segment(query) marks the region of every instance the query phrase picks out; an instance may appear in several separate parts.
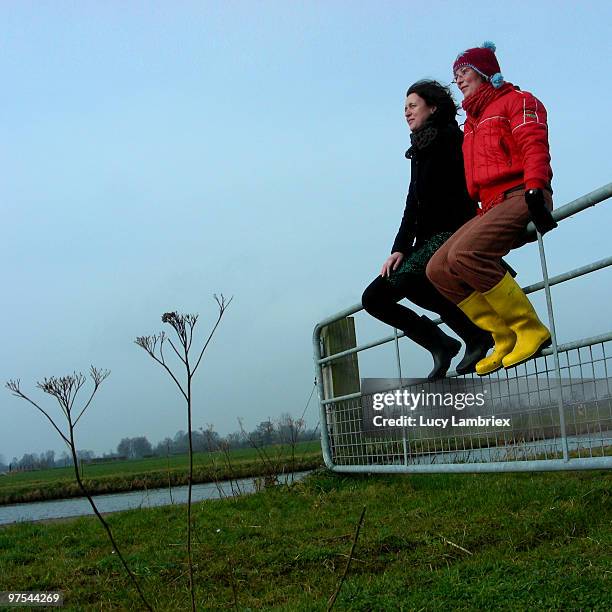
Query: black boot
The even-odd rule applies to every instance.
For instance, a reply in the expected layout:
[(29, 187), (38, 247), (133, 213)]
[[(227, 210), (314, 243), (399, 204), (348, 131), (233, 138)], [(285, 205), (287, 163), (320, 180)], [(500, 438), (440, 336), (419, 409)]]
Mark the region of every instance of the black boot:
[(494, 341), (491, 334), (483, 330), (480, 330), (481, 333), (476, 337), (466, 341), (466, 346), (465, 353), (461, 361), (456, 367), (457, 374), (461, 375), (474, 372), (476, 364), (486, 356), (490, 348), (494, 347)]
[(427, 377), (427, 380), (431, 381), (443, 378), (448, 370), (453, 357), (458, 353), (461, 347), (461, 343), (446, 334), (426, 316), (421, 316), (418, 324), (414, 325), (408, 330), (403, 330), (405, 335), (429, 351), (432, 355), (434, 363), (434, 367)]
[(457, 313), (447, 313), (443, 318), (444, 323), (454, 331), (465, 343), (466, 347), (464, 356), (455, 369), (458, 375), (462, 375), (474, 372), (476, 363), (485, 357), (490, 349), (494, 346), (494, 341), (492, 335), (476, 326), (466, 315), (457, 308)]

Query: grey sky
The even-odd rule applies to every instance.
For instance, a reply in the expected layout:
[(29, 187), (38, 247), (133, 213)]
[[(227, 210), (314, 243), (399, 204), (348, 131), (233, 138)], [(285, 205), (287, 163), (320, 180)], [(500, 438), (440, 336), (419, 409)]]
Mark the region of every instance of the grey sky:
[[(170, 380), (132, 340), (162, 329), (161, 314), (169, 309), (200, 313), (200, 333), (205, 336), (216, 315), (213, 292), (235, 296), (197, 378), (194, 424), (212, 423), (222, 434), (237, 429), (237, 416), (250, 428), (267, 416), (300, 415), (313, 384), (311, 332), (315, 322), (357, 301), (387, 255), (400, 221), (409, 177), (407, 160), (408, 130), (403, 117), (403, 97), (408, 84), (424, 76), (450, 82), (452, 61), (461, 50), (493, 39), (505, 78), (538, 96), (548, 108), (557, 206), (610, 181), (610, 2), (603, 2), (152, 2), (24, 2), (0, 4), (0, 67), (5, 91), (0, 115), (3, 229), (1, 252), (4, 264), (3, 337), (0, 355), (1, 379), (20, 378), (24, 389), (51, 405), (34, 388), (36, 380), (98, 365), (113, 371), (79, 430), (79, 447), (102, 452), (114, 449), (122, 436), (146, 435), (153, 443), (186, 427), (183, 406)], [(560, 341), (609, 331), (610, 272), (605, 271), (554, 290)], [(552, 275), (608, 255), (612, 209), (608, 203), (563, 224), (546, 239)], [(5, 457), (63, 446), (39, 414), (5, 390), (0, 396), (0, 453)], [(540, 279), (538, 252), (531, 245), (509, 256), (523, 285)], [(412, 376), (427, 373), (431, 360), (423, 350), (405, 344), (402, 355)], [(390, 363), (384, 350), (362, 360), (362, 375), (390, 376)], [(360, 342), (386, 332), (385, 327), (360, 315), (357, 322)], [(311, 426), (319, 420), (313, 402), (307, 416)]]

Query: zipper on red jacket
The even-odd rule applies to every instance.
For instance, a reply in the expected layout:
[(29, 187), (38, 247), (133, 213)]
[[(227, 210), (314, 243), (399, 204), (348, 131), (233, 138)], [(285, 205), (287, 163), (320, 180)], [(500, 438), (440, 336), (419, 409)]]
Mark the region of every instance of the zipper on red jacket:
[[(466, 124), (470, 127), (472, 135), (471, 158), (470, 171), (471, 169), (471, 182), (474, 187), (476, 185), (475, 181), (474, 164), (474, 145), (475, 139), (476, 125), (472, 126), (472, 122), (470, 121), (468, 125), (468, 119), (466, 117)], [(478, 195), (480, 195), (479, 190), (478, 191)], [(471, 198), (471, 194), (470, 195)]]

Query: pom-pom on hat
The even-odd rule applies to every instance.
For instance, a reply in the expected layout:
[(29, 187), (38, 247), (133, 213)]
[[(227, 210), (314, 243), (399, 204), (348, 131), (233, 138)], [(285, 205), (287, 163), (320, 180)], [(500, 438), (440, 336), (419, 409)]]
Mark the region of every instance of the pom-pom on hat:
[(499, 88), (504, 82), (500, 67), (495, 54), (496, 47), (494, 43), (490, 41), (485, 41), (481, 47), (471, 48), (459, 54), (453, 65), (453, 74), (459, 69), (465, 67), (471, 68), (481, 75), (486, 80), (491, 83), (494, 88)]

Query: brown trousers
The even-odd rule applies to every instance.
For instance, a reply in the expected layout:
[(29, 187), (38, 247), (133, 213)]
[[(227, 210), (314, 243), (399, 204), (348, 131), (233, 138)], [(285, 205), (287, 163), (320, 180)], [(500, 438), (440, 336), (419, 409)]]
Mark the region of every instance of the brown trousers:
[[(430, 260), (426, 269), (427, 276), (441, 294), (457, 305), (475, 291), (486, 292), (499, 283), (506, 273), (506, 269), (501, 266), (501, 259), (512, 249), (525, 244), (524, 232), (530, 218), (523, 190), (509, 192), (505, 199), (494, 206), (481, 216), (473, 218), (456, 231), (438, 250)], [(548, 208), (552, 210), (552, 197), (548, 191), (543, 191)]]

